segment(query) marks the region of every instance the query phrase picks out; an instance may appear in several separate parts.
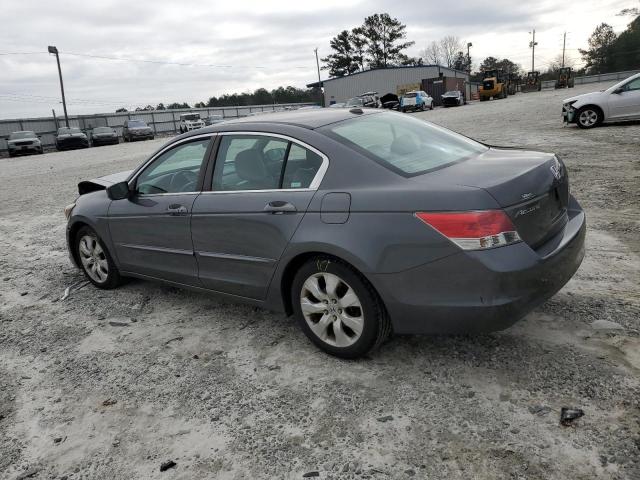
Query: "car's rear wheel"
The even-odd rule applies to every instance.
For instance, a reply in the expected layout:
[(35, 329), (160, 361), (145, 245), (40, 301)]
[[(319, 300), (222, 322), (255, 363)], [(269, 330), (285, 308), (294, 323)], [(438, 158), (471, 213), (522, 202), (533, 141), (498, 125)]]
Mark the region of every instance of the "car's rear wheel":
[(344, 358), (356, 358), (365, 354), (382, 343), (391, 333), (391, 323), (382, 301), (371, 285), (353, 268), (339, 260), (329, 257), (316, 257), (306, 262), (297, 272), (292, 285), (292, 296), (294, 313), (302, 329), (312, 342), (327, 353)]
[(586, 106), (578, 110), (577, 115), (577, 124), (580, 128), (587, 129), (595, 127), (601, 123), (602, 119), (602, 115), (600, 111), (596, 108), (591, 106)]
[(77, 232), (75, 245), (77, 256), (83, 271), (88, 280), (96, 286), (103, 289), (111, 289), (117, 287), (121, 282), (121, 278), (118, 270), (108, 250), (94, 230), (87, 226), (84, 226)]

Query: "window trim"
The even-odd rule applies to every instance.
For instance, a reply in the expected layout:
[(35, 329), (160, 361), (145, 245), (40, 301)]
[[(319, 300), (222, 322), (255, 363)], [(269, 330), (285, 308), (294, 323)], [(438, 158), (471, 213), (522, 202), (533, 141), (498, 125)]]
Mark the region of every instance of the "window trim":
[[(217, 132), (221, 142), (222, 137), (230, 135), (237, 136), (243, 135), (250, 136), (260, 136), (278, 138), (312, 151), (322, 158), (322, 163), (319, 168), (310, 184), (307, 188), (286, 189), (282, 188), (272, 189), (248, 190), (213, 190), (212, 179), (218, 157), (217, 149), (212, 160), (213, 166), (211, 173), (211, 178), (206, 178), (207, 185), (203, 186), (202, 194), (227, 194), (250, 193), (296, 192), (302, 192), (317, 191), (329, 167), (329, 157), (316, 148), (300, 140), (290, 136), (282, 134), (266, 132), (244, 131), (224, 131), (226, 132)], [(282, 168), (286, 168), (286, 161)], [(291, 150), (289, 145), (288, 150)]]
[[(203, 173), (203, 166), (206, 170), (211, 154), (211, 149), (216, 139), (217, 133), (208, 133), (191, 136), (169, 144), (165, 146), (153, 155), (135, 171), (127, 182), (130, 190), (135, 188), (139, 176), (157, 159), (166, 152), (185, 143), (209, 138), (210, 142), (204, 155), (199, 178)], [(144, 194), (137, 193), (137, 196), (146, 198), (148, 197), (178, 195), (197, 195), (203, 192), (200, 184), (198, 190), (191, 192), (172, 192), (166, 193)], [(202, 183), (200, 177), (198, 183)]]

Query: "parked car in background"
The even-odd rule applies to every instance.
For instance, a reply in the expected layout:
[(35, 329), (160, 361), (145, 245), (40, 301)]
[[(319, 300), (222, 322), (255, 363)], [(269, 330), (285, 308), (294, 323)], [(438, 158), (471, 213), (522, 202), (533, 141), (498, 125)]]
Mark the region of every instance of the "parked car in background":
[(204, 118), (205, 126), (215, 125), (224, 121), (224, 119), (223, 115), (210, 115)]
[(60, 127), (55, 138), (55, 148), (60, 151), (69, 149), (88, 148), (89, 146), (89, 141), (87, 136), (81, 129), (74, 127)]
[(422, 120), (386, 110), (329, 108), (249, 117), (176, 136), (134, 170), (79, 183), (79, 197), (65, 209), (67, 239), (72, 261), (97, 288), (111, 289), (127, 276), (157, 280), (292, 314), (311, 341), (327, 352), (347, 359), (361, 356), (382, 343), (392, 331), (399, 334), (474, 333), (505, 329), (553, 295), (574, 275), (584, 257), (585, 213), (571, 194), (565, 164), (553, 153), (491, 147)]
[(179, 127), (180, 133), (184, 133), (188, 131), (194, 130), (205, 127), (205, 122), (201, 118), (199, 113), (187, 113), (180, 115), (180, 125)]
[(9, 138), (7, 140), (8, 153), (10, 157), (23, 154), (30, 154), (34, 153), (39, 154), (43, 154), (43, 149), (41, 141), (38, 135), (32, 131), (18, 131), (10, 134)]
[(433, 98), (423, 91), (413, 91), (406, 93), (400, 97), (400, 111), (405, 112), (411, 110), (419, 110), (434, 109)]
[(346, 102), (335, 102), (337, 103), (330, 104), (329, 107), (330, 108), (342, 108), (346, 107)]
[(91, 145), (94, 146), (109, 145), (118, 144), (119, 140), (118, 136), (115, 130), (111, 127), (106, 126), (104, 127), (96, 127), (92, 130), (91, 135)]
[(353, 107), (357, 107), (378, 108), (380, 105), (377, 97), (375, 92), (370, 92), (352, 98), (346, 101), (345, 107), (349, 108)]
[(135, 140), (144, 139), (142, 140), (150, 139), (154, 139), (154, 133), (152, 129), (143, 121), (139, 119), (129, 119), (125, 121), (123, 127), (122, 135), (125, 142), (130, 142)]
[(569, 98), (563, 101), (563, 120), (568, 123), (576, 123), (580, 128), (587, 129), (595, 127), (603, 123), (640, 120), (640, 73), (628, 78), (603, 91), (584, 94)]
[(456, 90), (453, 91), (448, 91), (441, 96), (443, 107), (457, 106), (461, 106), (467, 103), (466, 102), (463, 92)]
[(397, 95), (390, 93), (388, 93), (380, 97), (381, 107), (387, 109), (399, 110), (400, 101)]

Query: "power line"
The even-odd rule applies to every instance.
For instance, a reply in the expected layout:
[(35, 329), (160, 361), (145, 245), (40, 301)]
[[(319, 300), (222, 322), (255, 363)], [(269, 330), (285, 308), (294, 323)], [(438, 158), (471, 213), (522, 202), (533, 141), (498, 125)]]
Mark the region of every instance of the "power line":
[[(156, 60), (140, 58), (122, 57), (73, 52), (60, 51), (60, 55), (65, 55), (103, 60), (137, 63), (141, 63), (190, 67), (225, 68), (269, 69), (267, 68), (281, 69), (280, 65), (274, 67), (259, 65), (236, 65), (182, 62), (163, 60)], [(0, 52), (0, 55), (26, 55), (45, 54), (48, 52)], [(290, 68), (301, 69), (309, 69), (309, 67), (301, 66), (288, 67)]]

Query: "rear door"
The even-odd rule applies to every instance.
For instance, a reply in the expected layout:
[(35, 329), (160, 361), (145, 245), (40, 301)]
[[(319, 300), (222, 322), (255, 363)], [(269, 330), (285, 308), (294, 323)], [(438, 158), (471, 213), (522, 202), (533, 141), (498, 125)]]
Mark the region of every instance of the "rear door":
[(112, 201), (109, 210), (109, 225), (111, 235), (122, 270), (190, 285), (199, 285), (190, 229), (190, 216), (193, 204), (201, 189), (206, 161), (210, 147), (212, 135), (206, 135), (182, 141), (161, 152), (145, 166), (133, 181), (132, 187), (134, 191), (130, 198)]
[(272, 134), (244, 132), (222, 134), (211, 179), (207, 180), (209, 189), (198, 196), (193, 206), (192, 223), (192, 234), (194, 249), (198, 263), (200, 281), (205, 288), (253, 299), (263, 299), (278, 261), (304, 215), (309, 204), (328, 165), (328, 158), (318, 151), (291, 138)]

